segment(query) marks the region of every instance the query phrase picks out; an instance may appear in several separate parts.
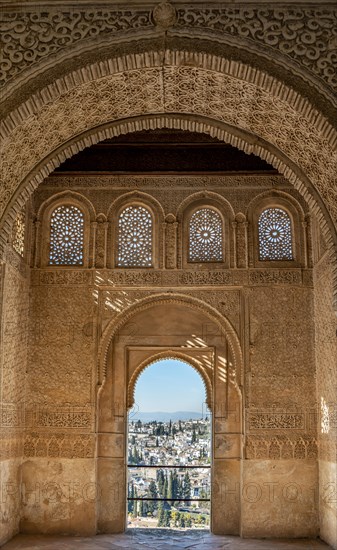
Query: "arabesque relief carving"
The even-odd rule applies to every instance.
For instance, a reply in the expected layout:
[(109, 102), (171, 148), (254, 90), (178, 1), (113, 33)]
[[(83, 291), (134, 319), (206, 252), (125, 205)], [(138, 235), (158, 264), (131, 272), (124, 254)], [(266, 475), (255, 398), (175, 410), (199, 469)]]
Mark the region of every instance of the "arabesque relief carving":
[(121, 6), (118, 10), (103, 8), (41, 12), (30, 8), (17, 13), (3, 11), (0, 28), (3, 44), (3, 56), (1, 80), (5, 81), (16, 77), (23, 70), (50, 56), (76, 46), (80, 48), (113, 35), (122, 37), (131, 31), (145, 32), (154, 29), (154, 24), (166, 29), (173, 26), (180, 30), (209, 32), (208, 38), (219, 35), (223, 38), (235, 37), (262, 50), (274, 50), (280, 55), (280, 59), (290, 58), (301, 67), (317, 76), (332, 90), (336, 90), (337, 82), (334, 67), (337, 39), (335, 32), (336, 24), (336, 15), (332, 7), (297, 7), (293, 9), (268, 6), (269, 7), (224, 7), (181, 6), (176, 11), (170, 2), (163, 2), (154, 8), (153, 12), (140, 6), (126, 9)]
[[(96, 81), (84, 83), (64, 93), (48, 105), (41, 107), (38, 117), (28, 119), (15, 129), (3, 149), (3, 179), (1, 203), (4, 209), (15, 188), (33, 166), (47, 154), (72, 137), (75, 127), (77, 136), (92, 124), (96, 126), (109, 120), (149, 113), (174, 112), (192, 113), (199, 116), (204, 116), (236, 126), (258, 135), (284, 153), (303, 170), (320, 192), (329, 207), (333, 219), (337, 219), (335, 180), (336, 153), (330, 142), (334, 133), (325, 125), (327, 134), (325, 139), (312, 122), (312, 112), (305, 115), (297, 111), (284, 100), (261, 88), (256, 95), (256, 85), (213, 70), (184, 66), (184, 55), (176, 52), (172, 56), (172, 62), (177, 62), (177, 57), (181, 56), (181, 66), (167, 65), (163, 70), (156, 65), (160, 59), (153, 59), (154, 66), (143, 69), (136, 69), (113, 75), (103, 76)], [(294, 173), (284, 166), (284, 170), (295, 185), (304, 193), (304, 188)], [(262, 143), (256, 152), (271, 162), (276, 162), (275, 157), (268, 152), (264, 156)], [(238, 140), (228, 133), (228, 140), (238, 145)], [(164, 99), (160, 82), (163, 78), (166, 90)], [(100, 70), (103, 74), (109, 68), (102, 65)], [(246, 114), (246, 108), (251, 113), (248, 120)], [(171, 124), (163, 119), (159, 124)], [(223, 140), (223, 130), (218, 135)], [(84, 108), (87, 116), (81, 116)], [(184, 124), (180, 121), (179, 126), (183, 128)], [(5, 129), (10, 128), (6, 121)], [(322, 138), (325, 144), (322, 149)]]
[(313, 459), (317, 458), (318, 454), (317, 439), (309, 436), (298, 436), (278, 435), (269, 437), (263, 436), (254, 436), (256, 435), (247, 437), (246, 452), (246, 457), (249, 459), (270, 459), (274, 460), (285, 459), (304, 459), (309, 458)]
[(224, 269), (220, 271), (212, 270), (177, 270), (170, 272), (163, 270), (155, 270), (157, 271), (120, 269), (112, 271), (104, 269), (95, 271), (77, 270), (72, 269), (68, 271), (58, 269), (54, 270), (40, 270), (32, 273), (32, 285), (87, 285), (108, 286), (112, 285), (123, 286), (132, 286), (136, 285), (143, 286), (191, 286), (198, 285), (217, 286), (240, 285), (266, 285), (273, 284), (290, 285), (295, 284), (312, 286), (312, 280), (303, 281), (304, 271), (301, 269), (270, 269), (258, 270), (240, 270), (240, 272)]
[(95, 440), (93, 435), (81, 434), (66, 434), (62, 432), (50, 433), (43, 433), (34, 432), (25, 436), (23, 444), (23, 453), (25, 458), (36, 457), (63, 458), (93, 458), (95, 450)]
[(292, 9), (268, 6), (206, 7), (197, 6), (177, 9), (177, 27), (200, 28), (209, 29), (218, 34), (236, 36), (254, 43), (272, 48), (284, 55), (288, 56), (311, 72), (320, 77), (330, 87), (336, 91), (337, 85), (337, 77), (333, 68), (337, 47), (336, 14), (333, 9), (297, 6)]

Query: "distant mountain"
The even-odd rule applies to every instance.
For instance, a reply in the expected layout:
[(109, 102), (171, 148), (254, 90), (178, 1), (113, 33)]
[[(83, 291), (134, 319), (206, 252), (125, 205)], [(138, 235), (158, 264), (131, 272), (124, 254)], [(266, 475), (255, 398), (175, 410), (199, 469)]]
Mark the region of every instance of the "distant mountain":
[(173, 423), (174, 422), (180, 420), (197, 420), (206, 416), (201, 413), (186, 411), (164, 412), (131, 412), (129, 418), (130, 421), (135, 421), (140, 420), (144, 423), (153, 421), (164, 422), (169, 422), (171, 419)]

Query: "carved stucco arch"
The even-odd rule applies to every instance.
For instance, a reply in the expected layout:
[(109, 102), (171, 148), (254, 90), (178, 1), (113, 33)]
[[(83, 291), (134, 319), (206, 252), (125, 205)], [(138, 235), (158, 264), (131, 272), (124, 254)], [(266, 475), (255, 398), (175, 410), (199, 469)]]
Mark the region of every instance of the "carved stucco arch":
[[(3, 234), (6, 239), (16, 214), (36, 187), (55, 167), (75, 153), (107, 137), (146, 128), (171, 127), (205, 132), (270, 162), (300, 191), (319, 220), (336, 264), (336, 233), (332, 220), (337, 221), (337, 191), (335, 183), (337, 160), (336, 148), (337, 134), (326, 119), (308, 101), (283, 83), (247, 65), (213, 56), (175, 51), (166, 53), (165, 66), (159, 52), (148, 52), (107, 62), (97, 63), (68, 75), (39, 92), (4, 120), (2, 135), (8, 139), (3, 148), (3, 166), (2, 205), (7, 215), (3, 220)], [(337, 294), (337, 265), (335, 270)]]
[(154, 214), (158, 219), (159, 223), (163, 223), (164, 219), (164, 212), (163, 208), (161, 204), (156, 198), (149, 194), (145, 192), (136, 190), (138, 191), (133, 191), (124, 193), (114, 200), (110, 206), (107, 215), (107, 219), (111, 219), (114, 217), (115, 213), (120, 211), (124, 206), (131, 204), (134, 202), (140, 202), (150, 207)]
[(91, 201), (87, 197), (81, 193), (74, 191), (70, 190), (66, 190), (59, 193), (54, 194), (50, 197), (45, 200), (40, 206), (37, 213), (36, 217), (37, 221), (42, 222), (45, 212), (56, 205), (64, 203), (68, 201), (75, 201), (79, 204), (86, 209), (88, 216), (89, 222), (94, 222), (96, 218), (96, 213), (95, 208)]
[(299, 217), (301, 221), (305, 221), (304, 220), (306, 213), (301, 205), (298, 200), (288, 193), (280, 190), (268, 190), (260, 193), (253, 198), (248, 205), (246, 209), (246, 218), (251, 219), (253, 211), (258, 207), (260, 203), (267, 199), (273, 200), (273, 199), (277, 200), (278, 198), (283, 199), (289, 202), (298, 212)]
[(115, 336), (121, 331), (122, 327), (136, 315), (158, 305), (164, 305), (168, 303), (181, 305), (199, 310), (214, 322), (225, 333), (231, 353), (233, 361), (233, 370), (236, 376), (236, 385), (241, 387), (242, 383), (241, 378), (242, 374), (243, 360), (240, 342), (237, 333), (228, 319), (219, 313), (216, 309), (197, 298), (178, 293), (168, 292), (153, 295), (140, 300), (126, 309), (109, 322), (103, 333), (99, 347), (98, 354), (98, 385), (103, 386), (106, 378), (108, 365), (108, 356), (109, 348)]
[(206, 401), (208, 407), (212, 412), (212, 391), (213, 393), (212, 381), (206, 372), (199, 363), (192, 357), (182, 351), (173, 350), (167, 349), (169, 350), (157, 353), (140, 363), (128, 382), (127, 395), (127, 406), (129, 409), (134, 405), (135, 399), (135, 390), (139, 378), (144, 371), (146, 369), (153, 364), (166, 359), (177, 359), (192, 367), (200, 375), (205, 389)]
[(218, 207), (222, 206), (225, 212), (231, 216), (231, 220), (233, 220), (235, 216), (235, 213), (232, 206), (228, 200), (224, 197), (215, 192), (205, 191), (201, 191), (192, 194), (182, 201), (177, 210), (176, 215), (176, 219), (181, 222), (184, 215), (188, 208), (192, 206), (199, 201), (203, 201), (207, 204), (209, 204), (207, 201), (214, 204), (218, 203)]

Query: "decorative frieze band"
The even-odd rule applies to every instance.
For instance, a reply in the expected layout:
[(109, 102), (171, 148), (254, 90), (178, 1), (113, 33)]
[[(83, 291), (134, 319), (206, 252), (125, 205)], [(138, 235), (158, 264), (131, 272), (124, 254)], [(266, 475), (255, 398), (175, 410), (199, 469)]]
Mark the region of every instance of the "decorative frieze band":
[(119, 287), (126, 286), (162, 286), (166, 287), (197, 286), (234, 286), (282, 284), (281, 285), (303, 284), (311, 286), (312, 280), (307, 274), (307, 270), (297, 269), (242, 269), (232, 270), (228, 269), (208, 270), (141, 270), (127, 269), (105, 270), (65, 269), (52, 270), (42, 269), (32, 271), (32, 285), (79, 285), (115, 286)]
[(91, 429), (93, 418), (93, 413), (92, 408), (75, 407), (49, 408), (44, 407), (38, 404), (23, 404), (18, 406), (12, 405), (3, 405), (0, 409), (0, 428), (16, 428), (21, 427), (50, 428), (72, 428)]
[(79, 410), (74, 407), (67, 410), (39, 410), (35, 422), (35, 427), (70, 428), (91, 428), (92, 416), (91, 411), (83, 410)]
[(23, 446), (23, 451), (24, 457), (41, 457), (64, 458), (90, 458), (94, 457), (95, 441), (95, 436), (90, 434), (69, 434), (61, 433), (49, 434), (31, 433), (33, 434), (26, 435)]
[(248, 436), (246, 442), (246, 450), (245, 455), (247, 459), (316, 459), (318, 455), (318, 447), (316, 438), (308, 436), (289, 437), (289, 436), (280, 435), (269, 437), (253, 435), (255, 436)]
[(251, 270), (249, 273), (249, 284), (253, 285), (256, 284), (302, 284), (302, 274), (301, 270), (271, 269), (263, 269), (261, 270)]
[(250, 429), (305, 429), (305, 415), (302, 413), (260, 413), (250, 413), (249, 418), (249, 425)]

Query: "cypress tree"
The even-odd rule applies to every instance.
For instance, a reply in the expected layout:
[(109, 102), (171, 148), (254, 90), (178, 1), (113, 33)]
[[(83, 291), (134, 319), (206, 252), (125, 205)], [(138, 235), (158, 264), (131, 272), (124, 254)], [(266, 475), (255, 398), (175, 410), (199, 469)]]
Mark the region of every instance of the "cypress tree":
[(188, 472), (186, 472), (184, 477), (183, 486), (183, 496), (185, 503), (188, 506), (190, 504), (191, 490), (191, 483), (190, 478)]

